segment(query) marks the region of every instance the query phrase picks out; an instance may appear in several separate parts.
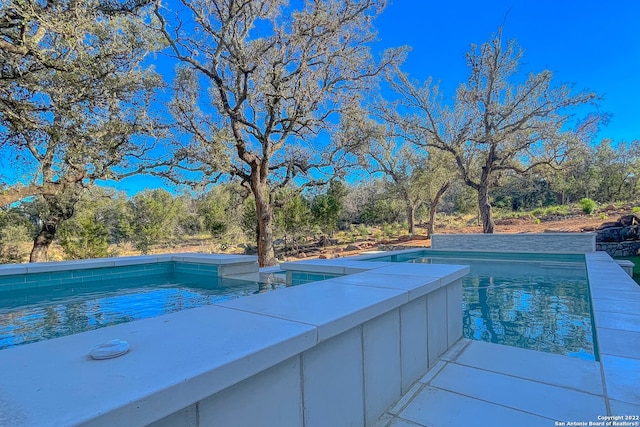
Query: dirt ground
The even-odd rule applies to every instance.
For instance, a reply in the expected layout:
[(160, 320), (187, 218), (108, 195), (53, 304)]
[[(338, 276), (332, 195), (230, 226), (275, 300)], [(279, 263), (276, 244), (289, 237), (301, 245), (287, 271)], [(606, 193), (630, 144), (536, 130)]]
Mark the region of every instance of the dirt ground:
[[(495, 233), (532, 233), (555, 232), (585, 232), (594, 231), (605, 222), (616, 222), (621, 216), (633, 213), (630, 209), (609, 209), (604, 212), (592, 215), (575, 214), (563, 217), (552, 217), (537, 219), (533, 217), (527, 217), (496, 220)], [(412, 237), (406, 236), (396, 239), (379, 242), (385, 247), (431, 247), (431, 242), (425, 235), (421, 235), (418, 228), (418, 234)], [(482, 233), (482, 225), (475, 224), (450, 226), (436, 224), (436, 233), (448, 234), (471, 233)], [(342, 251), (338, 248), (328, 248), (326, 252), (335, 256), (349, 256), (377, 249), (374, 247), (366, 247), (361, 250), (355, 251)]]
[[(554, 232), (580, 232), (593, 231), (605, 222), (617, 221), (621, 216), (633, 213), (631, 207), (619, 209), (609, 208), (592, 215), (586, 215), (577, 213), (567, 216), (557, 216), (537, 218), (531, 216), (496, 220), (495, 233), (531, 233)], [(399, 249), (409, 247), (431, 247), (431, 241), (427, 238), (425, 229), (418, 226), (417, 234), (413, 236), (403, 236), (391, 239), (369, 239), (349, 244), (345, 243), (315, 249), (303, 254), (289, 254), (279, 259), (286, 261), (319, 258), (334, 258), (357, 255), (369, 251)], [(154, 248), (153, 253), (186, 252), (223, 252), (218, 248), (212, 248), (208, 239), (185, 242), (175, 247)], [(465, 224), (461, 219), (455, 225), (441, 224), (436, 224), (436, 233), (450, 234), (469, 233), (481, 233), (483, 228), (474, 220)], [(234, 248), (227, 252), (242, 253), (242, 249)], [(124, 248), (120, 255), (124, 255), (128, 250)]]

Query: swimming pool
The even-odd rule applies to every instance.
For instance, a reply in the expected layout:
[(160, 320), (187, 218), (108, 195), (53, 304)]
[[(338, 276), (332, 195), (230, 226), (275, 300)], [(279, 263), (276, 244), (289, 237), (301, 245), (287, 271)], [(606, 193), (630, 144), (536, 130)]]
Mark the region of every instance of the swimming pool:
[(572, 254), (524, 254), (481, 252), (454, 252), (431, 250), (425, 250), (374, 258), (367, 261), (382, 261), (443, 264), (465, 264), (470, 266), (470, 274), (463, 279), (463, 333), (466, 338), (576, 357), (589, 360), (597, 360), (597, 347), (594, 337), (590, 296), (584, 255)]
[(182, 310), (219, 302), (265, 291), (282, 285), (226, 278), (217, 276), (217, 267), (203, 264), (167, 262), (150, 265), (84, 269), (71, 272), (54, 272), (2, 277), (3, 284), (0, 288), (0, 349), (87, 331), (130, 321), (158, 316)]

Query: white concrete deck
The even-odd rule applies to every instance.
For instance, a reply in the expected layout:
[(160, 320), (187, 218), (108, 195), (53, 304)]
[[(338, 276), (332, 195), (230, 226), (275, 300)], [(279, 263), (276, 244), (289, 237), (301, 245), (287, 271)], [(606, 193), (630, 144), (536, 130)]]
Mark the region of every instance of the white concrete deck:
[(570, 357), (463, 339), (457, 344), (379, 420), (377, 427), (429, 427), (508, 426), (569, 426), (573, 425), (596, 426), (640, 426), (640, 404), (640, 287), (605, 252), (586, 254), (594, 315), (596, 340), (601, 362), (587, 361)]

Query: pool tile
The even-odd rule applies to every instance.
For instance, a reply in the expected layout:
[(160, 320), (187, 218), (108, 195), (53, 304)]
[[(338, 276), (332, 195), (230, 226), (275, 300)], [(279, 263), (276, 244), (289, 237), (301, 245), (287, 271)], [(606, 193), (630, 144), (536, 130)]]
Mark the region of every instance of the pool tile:
[[(47, 273), (45, 277), (49, 280), (53, 280), (58, 279), (63, 280), (68, 278), (73, 277), (73, 273), (75, 273), (75, 271), (71, 271), (65, 272), (67, 271), (63, 272), (57, 272)], [(40, 275), (35, 275), (32, 277), (38, 276)]]
[(603, 390), (599, 363), (566, 356), (478, 341), (472, 341), (456, 361), (457, 364), (468, 366), (507, 375), (540, 382), (551, 385), (570, 388), (580, 391), (601, 395), (603, 394)]
[(640, 400), (640, 359), (626, 358), (604, 354), (600, 356), (605, 376), (605, 380), (608, 396), (612, 399), (628, 403), (637, 404)]
[(640, 359), (640, 332), (636, 332), (610, 329), (604, 328), (598, 328), (597, 332), (599, 348), (601, 354), (607, 354), (616, 356)]
[(497, 404), (549, 418), (559, 420), (595, 419), (599, 415), (606, 414), (604, 398), (559, 387), (483, 370), (450, 363), (443, 369), (431, 383), (432, 386)]
[(26, 289), (33, 288), (37, 287), (36, 283), (32, 282), (17, 282), (10, 285), (5, 285), (3, 286), (8, 286), (13, 290)]
[(100, 273), (95, 273), (91, 270), (73, 270), (68, 273), (70, 273), (70, 277), (79, 278), (91, 277), (95, 275), (100, 275), (105, 273), (104, 269), (99, 269)]
[(336, 283), (328, 287), (326, 282), (314, 282), (303, 286), (286, 288), (275, 292), (249, 296), (225, 302), (219, 305), (245, 311), (277, 317), (313, 325), (318, 328), (318, 337), (320, 341), (336, 335), (364, 322), (393, 309), (408, 301), (407, 293), (398, 290), (346, 285)]
[(27, 283), (27, 279), (26, 281), (27, 275), (25, 274), (20, 274), (22, 275), (10, 276), (5, 276), (7, 277), (0, 276), (0, 286), (11, 285), (22, 284)]
[[(497, 425), (508, 426), (549, 427), (554, 423), (549, 419), (473, 398), (432, 387), (426, 386), (406, 408), (400, 414), (400, 418), (429, 427), (460, 427)], [(492, 384), (485, 384), (485, 387), (492, 387)], [(391, 424), (394, 426), (403, 424)]]

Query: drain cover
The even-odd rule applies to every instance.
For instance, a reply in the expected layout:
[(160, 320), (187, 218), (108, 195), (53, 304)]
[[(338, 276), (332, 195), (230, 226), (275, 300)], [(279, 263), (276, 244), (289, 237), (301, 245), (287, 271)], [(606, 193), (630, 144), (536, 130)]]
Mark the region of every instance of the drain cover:
[(99, 360), (115, 358), (125, 354), (129, 351), (129, 342), (119, 339), (115, 339), (110, 341), (106, 342), (95, 347), (91, 350), (90, 355), (93, 359)]

